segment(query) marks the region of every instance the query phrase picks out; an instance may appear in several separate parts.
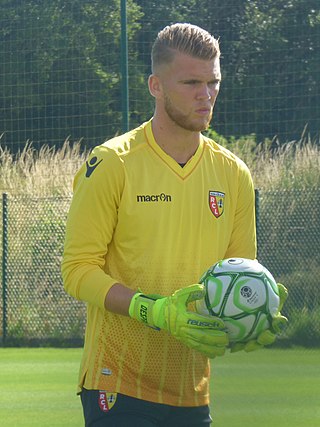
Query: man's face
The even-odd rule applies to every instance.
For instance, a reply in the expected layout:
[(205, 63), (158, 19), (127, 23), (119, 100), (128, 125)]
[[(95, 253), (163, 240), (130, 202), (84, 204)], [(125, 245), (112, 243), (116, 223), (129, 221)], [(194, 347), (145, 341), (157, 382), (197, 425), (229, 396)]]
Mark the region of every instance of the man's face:
[(182, 128), (191, 131), (202, 131), (208, 128), (213, 115), (213, 109), (219, 90), (221, 78), (220, 65), (219, 57), (212, 60), (204, 60), (192, 57), (188, 55), (177, 52), (172, 62), (161, 69), (158, 76), (162, 89), (162, 95), (160, 101), (166, 114), (169, 119)]

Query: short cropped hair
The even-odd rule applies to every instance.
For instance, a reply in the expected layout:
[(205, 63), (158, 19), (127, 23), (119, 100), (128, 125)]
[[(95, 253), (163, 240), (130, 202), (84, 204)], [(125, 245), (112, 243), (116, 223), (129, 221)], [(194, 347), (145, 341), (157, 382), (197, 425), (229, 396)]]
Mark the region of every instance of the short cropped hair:
[(219, 42), (207, 31), (195, 25), (184, 23), (177, 23), (166, 27), (159, 32), (154, 42), (151, 53), (151, 59), (152, 73), (159, 66), (163, 64), (168, 64), (173, 60), (174, 54), (174, 50), (200, 59), (211, 60), (216, 57), (220, 57), (220, 53)]

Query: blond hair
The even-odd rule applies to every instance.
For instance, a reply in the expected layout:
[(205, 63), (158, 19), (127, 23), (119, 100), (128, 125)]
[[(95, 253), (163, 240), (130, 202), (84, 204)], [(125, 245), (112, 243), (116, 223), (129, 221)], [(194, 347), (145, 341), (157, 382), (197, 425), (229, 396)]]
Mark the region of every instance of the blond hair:
[(195, 25), (184, 23), (177, 23), (166, 27), (159, 32), (153, 45), (151, 54), (152, 72), (160, 65), (170, 63), (173, 59), (175, 51), (177, 51), (200, 59), (211, 60), (220, 55), (219, 42), (207, 31)]

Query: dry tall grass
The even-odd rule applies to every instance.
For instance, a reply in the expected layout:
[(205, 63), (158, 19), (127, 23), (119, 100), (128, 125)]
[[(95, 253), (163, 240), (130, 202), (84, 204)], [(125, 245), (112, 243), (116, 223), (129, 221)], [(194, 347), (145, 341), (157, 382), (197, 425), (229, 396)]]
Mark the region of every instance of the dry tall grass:
[[(0, 190), (13, 194), (24, 194), (38, 197), (57, 196), (69, 196), (72, 192), (72, 183), (74, 175), (86, 158), (88, 153), (81, 149), (81, 142), (71, 145), (67, 140), (61, 149), (50, 148), (46, 144), (38, 151), (33, 148), (31, 144), (27, 144), (17, 155), (13, 155), (8, 149), (0, 147)], [(287, 143), (271, 150), (268, 143), (257, 145), (250, 139), (233, 142), (231, 149), (247, 163), (253, 175), (255, 186), (260, 189), (269, 190), (297, 189), (301, 190), (320, 187), (320, 148), (319, 141), (312, 141), (306, 137), (299, 141)]]
[(0, 188), (1, 192), (7, 192), (14, 195), (21, 194), (39, 197), (58, 196), (69, 196), (72, 192), (72, 184), (73, 178), (76, 172), (87, 157), (87, 152), (81, 149), (81, 143), (70, 144), (67, 140), (60, 150), (46, 145), (42, 146), (40, 150), (35, 150), (31, 144), (26, 144), (23, 150), (14, 155), (6, 148), (0, 147)]
[(281, 145), (274, 141), (267, 140), (263, 143), (257, 145), (254, 136), (249, 136), (229, 143), (225, 140), (222, 141), (224, 146), (228, 148), (241, 158), (248, 166), (253, 176), (255, 187), (266, 191), (273, 190), (303, 190), (320, 187), (320, 140), (312, 140), (307, 136), (303, 137), (298, 141), (292, 141)]
[(275, 149), (271, 150), (266, 147), (258, 146), (255, 151), (254, 155), (248, 163), (253, 175), (256, 187), (265, 190), (307, 190), (320, 188), (320, 145), (307, 139), (295, 142), (295, 141), (279, 146)]

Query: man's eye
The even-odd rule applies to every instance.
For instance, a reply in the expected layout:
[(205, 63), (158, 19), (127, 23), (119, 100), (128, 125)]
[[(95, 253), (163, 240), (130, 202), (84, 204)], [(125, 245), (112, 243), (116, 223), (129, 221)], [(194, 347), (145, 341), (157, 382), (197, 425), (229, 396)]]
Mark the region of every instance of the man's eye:
[(220, 80), (214, 80), (216, 81), (212, 81), (207, 84), (212, 87), (215, 86), (216, 86), (220, 84)]

